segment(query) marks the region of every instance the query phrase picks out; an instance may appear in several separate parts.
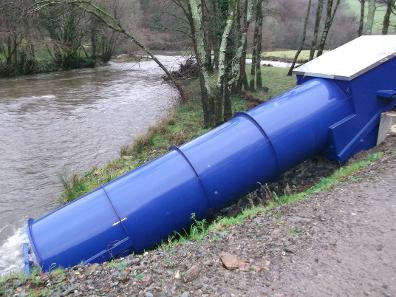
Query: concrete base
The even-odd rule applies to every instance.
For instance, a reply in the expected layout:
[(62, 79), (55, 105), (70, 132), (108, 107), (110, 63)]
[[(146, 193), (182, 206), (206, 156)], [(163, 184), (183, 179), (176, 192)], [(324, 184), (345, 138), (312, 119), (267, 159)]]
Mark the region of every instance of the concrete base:
[(377, 142), (377, 146), (378, 145), (383, 142), (390, 133), (392, 133), (396, 134), (396, 112), (392, 111), (393, 112), (386, 112), (381, 115), (381, 118), (379, 130)]

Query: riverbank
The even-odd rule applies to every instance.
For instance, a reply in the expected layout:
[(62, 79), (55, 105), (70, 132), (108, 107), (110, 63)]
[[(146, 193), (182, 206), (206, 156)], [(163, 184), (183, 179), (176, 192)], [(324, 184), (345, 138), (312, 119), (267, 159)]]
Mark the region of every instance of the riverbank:
[(47, 56), (48, 57), (40, 57), (34, 60), (21, 62), (16, 65), (12, 64), (8, 66), (5, 60), (0, 57), (0, 78), (12, 78), (27, 75), (31, 75), (45, 73), (50, 73), (54, 72), (71, 70), (76, 69), (88, 68), (92, 68), (104, 65), (103, 63), (100, 63), (92, 59), (93, 58), (80, 57), (71, 63), (66, 66), (58, 65), (51, 58)]
[[(36, 60), (27, 61), (17, 65), (12, 65), (11, 69), (7, 64), (4, 57), (0, 56), (0, 78), (10, 78), (28, 75), (47, 73), (77, 69), (99, 67), (107, 64), (106, 63), (95, 60), (89, 57), (79, 57), (72, 63), (66, 66), (57, 65), (50, 56), (49, 54), (39, 53), (35, 59)], [(278, 50), (276, 51), (264, 51), (261, 56), (264, 60), (288, 63), (292, 63), (296, 50)], [(120, 63), (133, 62), (137, 62), (137, 63), (150, 60), (143, 51), (138, 53), (122, 54), (116, 56), (112, 58), (112, 61)], [(178, 55), (189, 56), (185, 51), (157, 51), (156, 54), (163, 55)], [(299, 63), (304, 63), (308, 61), (309, 55), (309, 51), (305, 50), (301, 52), (301, 53), (297, 61)], [(247, 58), (251, 58), (250, 53)]]
[(366, 294), (391, 296), (396, 293), (394, 277), (396, 267), (394, 262), (389, 262), (395, 254), (394, 235), (396, 228), (394, 200), (392, 196), (395, 191), (393, 180), (396, 168), (396, 136), (390, 136), (384, 144), (368, 152), (360, 153), (351, 160), (349, 165), (337, 170), (306, 191), (273, 199), (264, 206), (249, 208), (237, 216), (219, 219), (208, 228), (195, 226), (198, 236), (171, 245), (167, 244), (141, 255), (134, 255), (99, 265), (79, 266), (66, 270), (57, 270), (49, 274), (40, 274), (37, 270), (28, 278), (16, 275), (0, 280), (0, 296), (131, 296), (248, 296), (255, 295), (288, 296), (292, 294), (298, 296), (332, 296), (334, 292), (345, 293), (355, 296)]

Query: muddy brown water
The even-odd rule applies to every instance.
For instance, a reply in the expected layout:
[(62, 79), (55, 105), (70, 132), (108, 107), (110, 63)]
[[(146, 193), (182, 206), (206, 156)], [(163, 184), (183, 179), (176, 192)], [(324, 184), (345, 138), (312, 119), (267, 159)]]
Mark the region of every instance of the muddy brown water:
[[(135, 137), (145, 132), (147, 128), (166, 116), (169, 110), (176, 101), (176, 92), (168, 85), (163, 83), (161, 70), (151, 61), (139, 63), (111, 63), (107, 66), (94, 69), (84, 69), (0, 80), (0, 246), (19, 227), (25, 224), (26, 219), (30, 217), (36, 218), (59, 205), (62, 191), (61, 176), (77, 172), (82, 173), (95, 166), (99, 166), (119, 156), (120, 147), (133, 141)], [(182, 57), (160, 56), (160, 60), (176, 69)]]

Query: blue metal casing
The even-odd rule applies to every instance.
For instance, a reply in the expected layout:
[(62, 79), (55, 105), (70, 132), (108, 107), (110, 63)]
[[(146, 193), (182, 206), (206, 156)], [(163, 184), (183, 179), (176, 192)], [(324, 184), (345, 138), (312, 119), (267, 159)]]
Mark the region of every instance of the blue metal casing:
[(178, 148), (174, 147), (169, 153), (126, 174), (69, 204), (35, 221), (30, 220), (28, 230), (31, 245), (40, 266), (46, 271), (56, 267), (68, 267), (81, 263), (101, 262), (133, 252), (138, 253), (155, 246), (174, 232), (188, 227), (192, 222), (192, 213), (198, 219), (204, 218), (237, 200), (263, 183), (274, 180), (281, 174), (314, 154), (324, 152), (332, 159), (344, 162), (356, 152), (375, 146), (380, 114), (395, 106), (394, 93), (396, 86), (396, 59), (393, 59), (350, 81), (328, 79), (298, 75), (298, 87), (245, 113), (238, 113), (234, 118), (204, 135)]

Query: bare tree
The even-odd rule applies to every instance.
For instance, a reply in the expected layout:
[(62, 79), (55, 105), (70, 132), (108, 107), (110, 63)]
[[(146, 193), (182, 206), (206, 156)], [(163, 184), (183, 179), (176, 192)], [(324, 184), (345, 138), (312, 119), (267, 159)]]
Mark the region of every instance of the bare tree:
[(395, 12), (395, 4), (396, 0), (386, 0), (386, 11), (384, 16), (383, 23), (382, 34), (386, 35), (386, 33), (387, 35), (389, 30), (390, 20), (391, 14)]
[(340, 0), (336, 0), (335, 4), (333, 0), (327, 0), (326, 14), (326, 18), (324, 27), (318, 48), (317, 57), (321, 55), (322, 55), (327, 40), (328, 34), (331, 28), (340, 3)]
[(25, 74), (34, 72), (36, 65), (35, 47), (32, 38), (31, 39), (34, 30), (33, 25), (36, 20), (33, 16), (26, 17), (26, 12), (31, 5), (31, 1), (27, 0), (17, 0), (13, 1), (3, 1), (0, 5), (1, 16), (0, 19), (0, 74), (6, 76), (12, 76), (20, 74)]
[(213, 97), (210, 82), (209, 71), (207, 62), (208, 58), (207, 57), (209, 54), (205, 45), (204, 26), (203, 21), (202, 2), (199, 0), (188, 0), (188, 14), (186, 9), (185, 11), (187, 18), (191, 18), (191, 28), (193, 39), (194, 48), (196, 55), (196, 57), (200, 71), (201, 100), (203, 109), (204, 119), (204, 124), (206, 127), (211, 125), (213, 122)]
[(372, 34), (374, 22), (376, 10), (376, 0), (367, 0), (368, 2), (368, 10), (366, 28), (366, 33), (368, 34)]
[(43, 26), (49, 34), (52, 44), (52, 50), (49, 52), (58, 68), (65, 69), (78, 68), (81, 62), (80, 51), (84, 50), (82, 41), (85, 36), (85, 24), (86, 20), (85, 13), (76, 7), (69, 9), (67, 4), (63, 4), (61, 5), (48, 7), (40, 11), (40, 19)]
[(314, 57), (315, 53), (317, 49), (318, 44), (318, 40), (320, 25), (322, 17), (323, 8), (324, 2), (324, 0), (318, 0), (315, 19), (314, 28), (313, 39), (311, 45), (309, 60), (312, 60)]
[(366, 0), (358, 0), (360, 4), (360, 14), (359, 23), (358, 32), (358, 36), (361, 36), (363, 33), (364, 27), (365, 9)]
[(288, 72), (288, 76), (291, 76), (296, 63), (299, 56), (304, 47), (306, 38), (307, 28), (310, 14), (311, 8), (311, 0), (309, 0), (308, 3), (307, 12), (305, 16), (302, 37), (300, 45), (295, 55), (294, 59), (290, 68)]
[(86, 12), (94, 16), (101, 22), (113, 30), (125, 36), (130, 40), (148, 55), (165, 73), (168, 78), (179, 92), (180, 97), (182, 101), (186, 100), (183, 89), (179, 82), (177, 82), (170, 72), (158, 59), (149, 49), (130, 32), (129, 32), (121, 25), (120, 21), (108, 12), (89, 0), (41, 0), (36, 2), (34, 9), (34, 11), (39, 11), (47, 7), (57, 5), (67, 4), (72, 6), (77, 7)]
[(251, 69), (250, 86), (250, 90), (254, 90), (262, 87), (261, 68), (261, 62), (262, 40), (263, 14), (262, 10), (263, 8), (263, 0), (257, 0), (255, 8), (255, 24), (253, 42), (252, 62)]
[[(194, 51), (198, 62), (201, 92), (201, 97), (204, 114), (204, 120), (205, 126), (213, 126), (221, 123), (232, 115), (231, 95), (233, 88), (238, 81), (241, 75), (241, 70), (246, 65), (242, 61), (243, 52), (246, 48), (248, 24), (251, 18), (251, 0), (248, 0), (245, 12), (241, 12), (241, 0), (234, 0), (226, 2), (214, 0), (207, 2), (200, 0), (187, 0), (188, 5), (185, 7), (186, 0), (170, 0), (181, 7), (189, 23)], [(211, 84), (210, 72), (210, 68), (218, 64), (218, 71), (215, 85)], [(212, 54), (210, 48), (212, 48), (215, 54), (213, 63), (209, 65), (207, 57)], [(210, 37), (209, 31), (211, 30), (221, 37), (219, 41), (213, 41), (214, 36)], [(240, 23), (244, 13), (249, 13), (241, 26)], [(211, 10), (207, 9), (207, 3), (216, 8)], [(212, 44), (209, 48), (205, 42)], [(225, 16), (226, 18), (223, 23), (222, 19)], [(214, 23), (213, 19), (217, 19)]]
[(215, 107), (215, 123), (220, 124), (229, 117), (232, 115), (230, 97), (231, 91), (231, 86), (229, 82), (231, 78), (230, 75), (230, 61), (228, 53), (229, 42), (231, 38), (232, 30), (235, 24), (238, 6), (238, 0), (230, 0), (228, 6), (228, 15), (225, 27), (222, 36), (219, 51), (219, 67), (217, 81), (216, 85), (217, 89), (217, 93)]
[(237, 53), (237, 57), (239, 58), (239, 70), (237, 74), (237, 92), (241, 92), (243, 86), (245, 90), (249, 90), (249, 86), (246, 73), (246, 68), (247, 46), (247, 38), (248, 32), (252, 18), (254, 1), (252, 0), (245, 0), (245, 6), (243, 10), (242, 25), (240, 40), (240, 46)]

